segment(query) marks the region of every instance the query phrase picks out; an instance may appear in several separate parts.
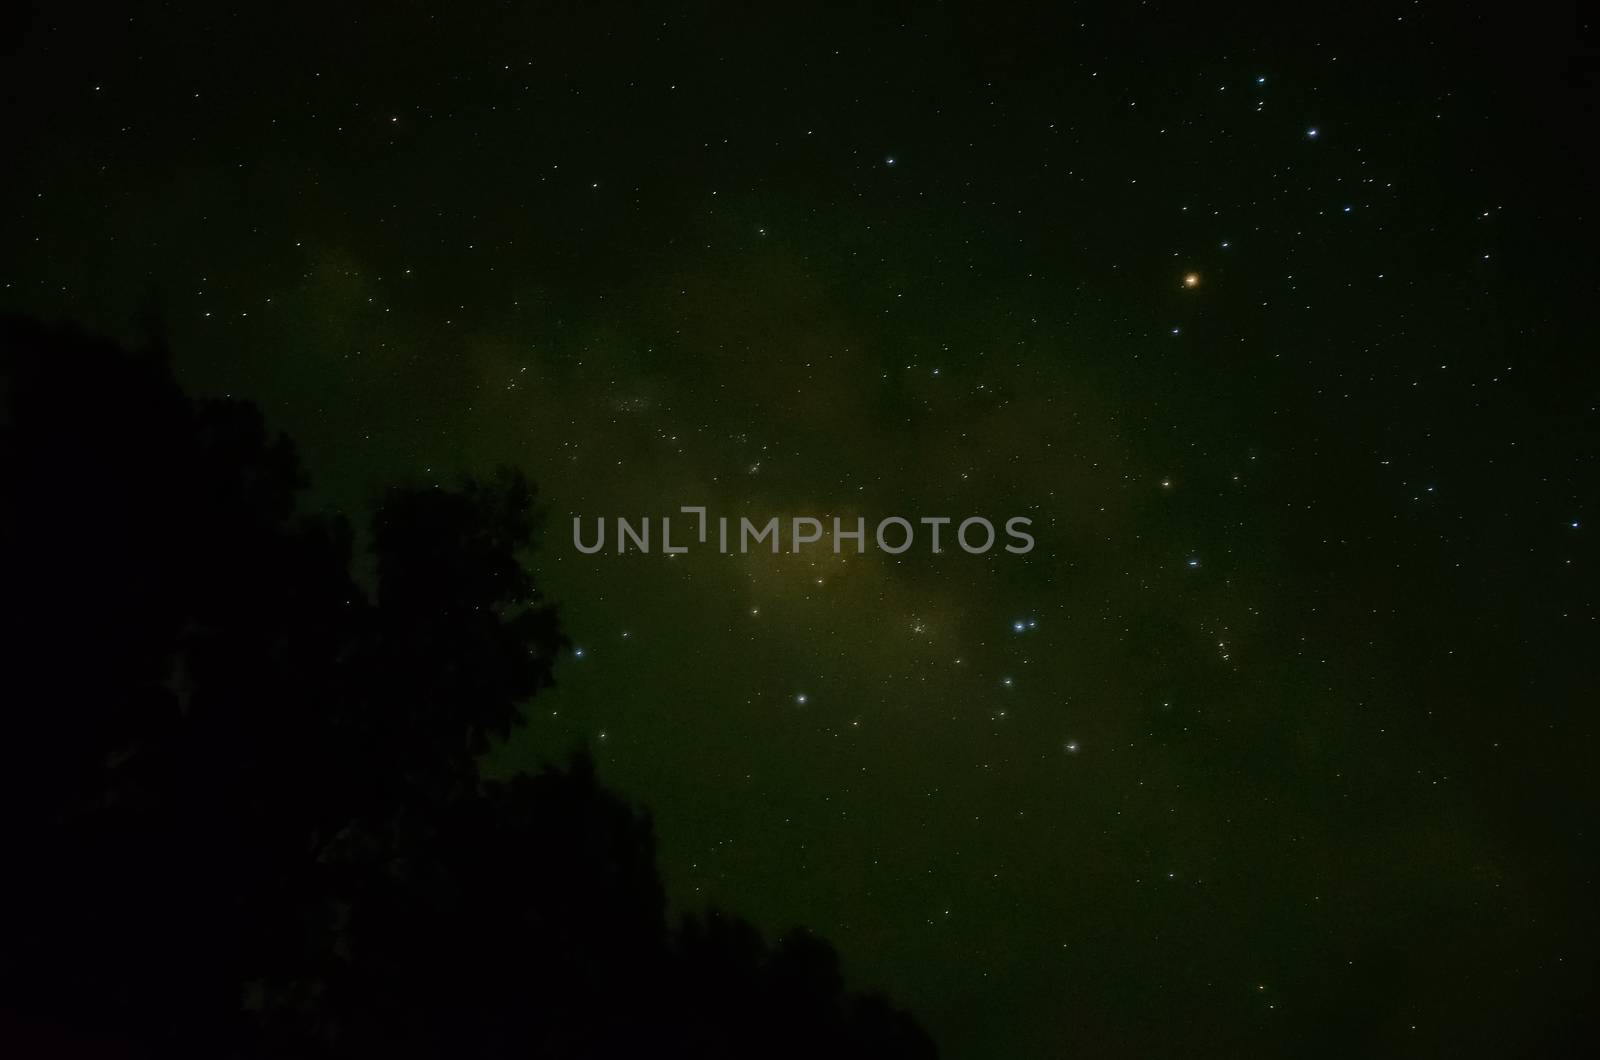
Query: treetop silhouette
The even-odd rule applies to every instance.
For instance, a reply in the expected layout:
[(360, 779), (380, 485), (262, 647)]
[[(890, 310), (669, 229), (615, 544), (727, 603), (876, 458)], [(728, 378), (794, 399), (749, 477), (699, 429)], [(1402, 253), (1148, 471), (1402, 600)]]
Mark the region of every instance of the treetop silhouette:
[(0, 930), (0, 1047), (78, 1055), (291, 1057), (933, 1056), (933, 1046), (911, 1020), (880, 999), (845, 992), (833, 949), (802, 931), (769, 948), (750, 924), (714, 911), (669, 926), (650, 819), (600, 784), (590, 758), (492, 783), (479, 777), (478, 757), (519, 723), (525, 702), (549, 686), (566, 638), (523, 561), (538, 540), (533, 489), (513, 471), (451, 487), (401, 486), (384, 494), (371, 516), (369, 585), (352, 575), (355, 536), (344, 520), (296, 512), (306, 480), (292, 446), (242, 400), (189, 400), (176, 385), (160, 348), (134, 353), (77, 332), (11, 318), (0, 324), (0, 543), (6, 558), (0, 825), (8, 874)]

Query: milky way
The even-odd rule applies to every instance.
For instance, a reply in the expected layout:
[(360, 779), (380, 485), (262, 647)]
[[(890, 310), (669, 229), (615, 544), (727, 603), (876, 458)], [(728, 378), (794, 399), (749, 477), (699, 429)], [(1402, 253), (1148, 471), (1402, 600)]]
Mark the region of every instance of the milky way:
[[(1061, 15), (900, 8), (781, 16), (736, 6), (693, 13), (278, 5), (253, 16), (182, 4), (137, 6), (131, 18), (35, 10), (5, 70), (13, 140), (0, 249), (0, 305), (136, 338), (156, 321), (192, 390), (249, 396), (300, 443), (320, 506), (356, 511), (387, 480), (441, 481), (511, 462), (537, 482), (548, 529), (534, 564), (575, 645), (495, 771), (593, 747), (605, 780), (652, 809), (673, 902), (729, 906), (773, 930), (803, 922), (839, 945), (853, 983), (884, 988), (916, 1013), (950, 1056), (1539, 1054), (1564, 1040), (1592, 978), (1594, 916), (1582, 865), (1593, 808), (1595, 393), (1593, 173), (1577, 142), (1593, 134), (1593, 51), (1559, 14), (1482, 22), (1445, 3), (1382, 14), (1140, 5)], [(792, 520), (977, 515), (1031, 519), (1032, 551), (788, 547)], [(783, 549), (584, 552), (572, 547), (572, 518), (655, 520), (687, 505), (785, 527)]]

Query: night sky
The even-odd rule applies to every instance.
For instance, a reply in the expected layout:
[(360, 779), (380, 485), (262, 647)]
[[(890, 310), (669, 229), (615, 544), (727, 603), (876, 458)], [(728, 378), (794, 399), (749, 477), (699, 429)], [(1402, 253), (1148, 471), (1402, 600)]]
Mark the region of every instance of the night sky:
[[(1369, 9), (1130, 4), (1044, 11), (901, 7), (422, 5), (138, 4), (120, 14), (49, 4), (7, 18), (0, 309), (72, 321), (131, 342), (160, 332), (191, 392), (248, 397), (297, 442), (314, 481), (309, 504), (359, 514), (386, 482), (443, 481), (513, 463), (537, 483), (548, 524), (534, 567), (575, 645), (522, 731), (487, 764), (499, 773), (592, 747), (604, 780), (652, 810), (675, 906), (727, 906), (773, 931), (804, 923), (839, 946), (852, 985), (883, 988), (930, 1029), (946, 1057), (1212, 1055), (1549, 1055), (1582, 1036), (1593, 996), (1597, 594), (1596, 37), (1572, 9), (1509, 5), (1492, 15), (1437, 1)], [(861, 554), (579, 554), (571, 518), (673, 516), (683, 504), (731, 517), (1032, 517), (1033, 552)]]

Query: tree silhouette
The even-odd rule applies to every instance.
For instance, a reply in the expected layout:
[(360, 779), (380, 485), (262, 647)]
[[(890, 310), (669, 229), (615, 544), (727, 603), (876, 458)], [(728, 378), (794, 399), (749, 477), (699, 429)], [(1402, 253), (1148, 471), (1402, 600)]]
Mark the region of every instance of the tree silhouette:
[(884, 1000), (845, 993), (832, 948), (802, 932), (769, 948), (749, 924), (716, 911), (669, 927), (649, 819), (599, 784), (589, 758), (492, 784), (479, 778), (478, 757), (518, 723), (526, 700), (548, 686), (565, 638), (522, 561), (538, 537), (531, 487), (512, 472), (448, 489), (419, 486), (392, 489), (372, 514), (370, 585), (352, 576), (353, 534), (342, 521), (295, 514), (304, 479), (291, 444), (269, 434), (257, 409), (240, 401), (191, 401), (175, 385), (161, 349), (133, 353), (78, 333), (11, 318), (0, 324), (0, 548), (4, 549), (5, 670), (0, 685), (0, 831), (6, 875), (0, 911), (0, 1051), (102, 1056), (368, 1057), (933, 1056), (927, 1036)]

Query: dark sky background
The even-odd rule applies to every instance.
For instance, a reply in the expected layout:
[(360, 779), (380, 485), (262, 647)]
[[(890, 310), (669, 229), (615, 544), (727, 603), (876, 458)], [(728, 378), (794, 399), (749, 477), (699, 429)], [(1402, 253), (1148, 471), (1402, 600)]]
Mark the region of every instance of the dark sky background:
[[(577, 648), (493, 769), (531, 765), (587, 740), (607, 781), (653, 809), (668, 887), (681, 909), (721, 903), (775, 930), (803, 922), (839, 945), (854, 985), (886, 987), (956, 1059), (1071, 1055), (1539, 1055), (1576, 1036), (1595, 985), (1596, 426), (1595, 34), (1571, 8), (1509, 5), (1493, 16), (1438, 1), (1368, 9), (1135, 4), (1030, 12), (932, 6), (848, 8), (273, 4), (251, 14), (214, 4), (42, 5), (7, 17), (0, 309), (71, 320), (134, 341), (157, 322), (191, 391), (248, 396), (297, 441), (314, 478), (312, 504), (359, 513), (381, 485), (519, 465), (538, 483), (550, 524), (536, 567)], [(1039, 546), (1030, 554), (578, 555), (571, 517), (669, 515), (689, 503), (731, 516), (1031, 515)]]

